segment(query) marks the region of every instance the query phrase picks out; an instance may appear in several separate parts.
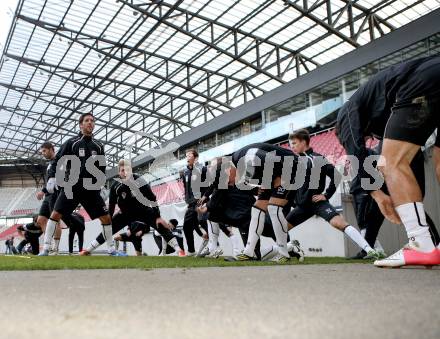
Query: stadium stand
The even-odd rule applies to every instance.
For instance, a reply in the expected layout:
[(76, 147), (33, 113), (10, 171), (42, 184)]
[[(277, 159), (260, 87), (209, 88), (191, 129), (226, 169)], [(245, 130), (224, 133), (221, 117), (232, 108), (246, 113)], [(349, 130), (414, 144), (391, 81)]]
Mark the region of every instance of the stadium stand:
[(35, 194), (37, 190), (36, 188), (2, 188), (0, 191), (0, 211), (2, 216), (10, 216), (29, 215), (37, 212), (39, 208), (41, 203), (36, 199)]
[(177, 202), (182, 201), (184, 197), (183, 183), (179, 180), (173, 181), (165, 183), (152, 187), (153, 191), (157, 197), (159, 204), (168, 204)]

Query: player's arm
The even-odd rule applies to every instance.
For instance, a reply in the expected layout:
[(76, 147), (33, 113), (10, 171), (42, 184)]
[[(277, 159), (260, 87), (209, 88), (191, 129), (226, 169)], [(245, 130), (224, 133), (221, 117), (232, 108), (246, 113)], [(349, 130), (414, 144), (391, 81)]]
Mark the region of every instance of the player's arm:
[[(105, 174), (106, 172), (106, 160), (103, 165), (99, 165), (99, 167), (98, 167), (100, 170), (101, 171)], [(101, 146), (98, 154), (103, 155), (105, 156), (104, 145), (103, 146), (100, 142), (99, 145)]]
[(60, 148), (56, 154), (54, 159), (52, 160), (52, 164), (48, 172), (48, 178), (55, 178), (57, 166), (59, 161), (63, 156), (72, 154), (72, 147), (71, 140), (69, 140), (63, 144)]
[(360, 99), (352, 100), (352, 97), (341, 109), (338, 117), (337, 126), (336, 124), (337, 135), (347, 154), (355, 156), (358, 160), (359, 168), (357, 175), (361, 178), (366, 178), (368, 175), (364, 167), (364, 162), (368, 155), (368, 151), (365, 144), (365, 139), (364, 132), (365, 126), (363, 126), (362, 117), (363, 114), (361, 110), (362, 100)]
[(142, 179), (141, 180), (141, 184), (143, 185), (139, 188), (143, 196), (151, 202), (152, 202), (156, 203), (156, 206), (151, 206), (152, 210), (153, 210), (154, 216), (157, 219), (161, 217), (160, 212), (160, 210), (157, 204), (157, 197), (156, 196), (152, 190), (150, 185), (143, 180), (145, 179), (140, 178), (136, 180)]
[(324, 170), (327, 177), (329, 177), (330, 181), (328, 186), (324, 194), (325, 198), (328, 200), (333, 196), (336, 191), (337, 187), (336, 186), (336, 181), (337, 179), (340, 183), (341, 175), (331, 163), (327, 163), (324, 167)]
[(115, 183), (111, 186), (109, 196), (109, 214), (112, 218), (114, 213), (117, 200), (116, 192), (115, 187)]

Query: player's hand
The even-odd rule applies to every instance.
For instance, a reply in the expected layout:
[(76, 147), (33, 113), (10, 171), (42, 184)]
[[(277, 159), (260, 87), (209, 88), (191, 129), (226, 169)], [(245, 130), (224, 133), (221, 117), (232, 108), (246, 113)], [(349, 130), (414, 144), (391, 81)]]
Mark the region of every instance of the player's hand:
[(197, 206), (200, 206), (204, 204), (207, 198), (204, 196), (197, 201)]
[(56, 183), (56, 178), (49, 178), (49, 179), (46, 185), (46, 188), (49, 193), (54, 193), (55, 189), (58, 189), (58, 187)]
[(392, 201), (390, 196), (379, 190), (380, 191), (375, 191), (371, 193), (371, 195), (379, 206), (381, 212), (384, 216), (387, 219), (391, 222), (395, 224), (400, 224), (401, 222), (400, 218), (397, 213), (395, 209)]
[(173, 230), (172, 229), (169, 224), (169, 223), (164, 220), (164, 219), (160, 217), (156, 219), (156, 224), (157, 226), (161, 225), (165, 228), (169, 230)]
[(312, 197), (312, 201), (316, 203), (317, 202), (321, 201), (325, 201), (328, 199), (324, 196), (326, 195), (320, 194), (316, 195), (313, 195)]
[(205, 240), (209, 240), (209, 234), (204, 231), (201, 232), (203, 232), (202, 239)]
[(142, 237), (143, 233), (143, 231), (141, 230), (139, 231), (136, 233), (135, 232), (136, 237)]
[(40, 191), (36, 193), (36, 196), (37, 200), (42, 200), (44, 197), (45, 193), (41, 191)]

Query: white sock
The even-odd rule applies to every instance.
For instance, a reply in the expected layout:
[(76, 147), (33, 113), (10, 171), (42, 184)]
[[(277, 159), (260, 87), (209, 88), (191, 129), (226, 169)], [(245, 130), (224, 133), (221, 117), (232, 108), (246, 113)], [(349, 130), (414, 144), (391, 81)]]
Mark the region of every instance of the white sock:
[(410, 203), (404, 204), (396, 207), (396, 211), (399, 215), (402, 222), (406, 229), (410, 244), (414, 245), (422, 251), (427, 252), (431, 252), (435, 247), (432, 241), (426, 219), (423, 202), (412, 202)]
[(47, 223), (44, 238), (43, 251), (49, 251), (53, 236), (58, 222), (54, 220), (49, 218), (48, 222)]
[(272, 245), (272, 246), (264, 248), (261, 249), (261, 260), (264, 261), (268, 261), (273, 258), (279, 253), (278, 249), (279, 249), (277, 245)]
[[(163, 254), (166, 254), (166, 249), (167, 245), (169, 245), (177, 252), (179, 252), (181, 249), (178, 243), (176, 238), (174, 236), (167, 244), (165, 241), (165, 253)], [(164, 240), (163, 237), (162, 239)], [(163, 243), (162, 244), (163, 246)]]
[(101, 245), (99, 243), (96, 239), (94, 239), (86, 250), (91, 253), (92, 252)]
[(209, 241), (208, 245), (209, 251), (212, 254), (217, 249), (218, 245), (218, 241), (220, 229), (218, 223), (210, 221), (208, 221), (208, 229)]
[(59, 247), (60, 239), (54, 239), (54, 245), (53, 249), (56, 253), (57, 252), (59, 251)]
[(272, 205), (268, 205), (268, 213), (269, 213), (275, 235), (279, 253), (285, 257), (289, 257), (287, 249), (287, 245), (288, 223), (283, 213), (281, 206)]
[(110, 224), (102, 224), (102, 229), (103, 229), (102, 233), (106, 242), (108, 248), (108, 252), (110, 253), (115, 251), (115, 247), (113, 238), (112, 233), (112, 225)]
[(161, 240), (162, 238), (162, 246), (161, 255), (166, 255), (167, 243), (166, 241), (162, 236)]
[(251, 212), (251, 220), (249, 228), (248, 239), (246, 246), (243, 253), (251, 257), (255, 255), (254, 251), (257, 243), (263, 231), (264, 227), (265, 217), (266, 213), (262, 210), (256, 207), (252, 207)]
[(366, 241), (361, 235), (359, 231), (349, 224), (344, 230), (344, 233), (355, 243), (363, 250), (368, 253), (369, 251), (373, 250)]
[(231, 240), (233, 252), (233, 256), (235, 256), (239, 254), (240, 252), (241, 244), (241, 240), (235, 233), (231, 233), (233, 234), (229, 236), (230, 241)]

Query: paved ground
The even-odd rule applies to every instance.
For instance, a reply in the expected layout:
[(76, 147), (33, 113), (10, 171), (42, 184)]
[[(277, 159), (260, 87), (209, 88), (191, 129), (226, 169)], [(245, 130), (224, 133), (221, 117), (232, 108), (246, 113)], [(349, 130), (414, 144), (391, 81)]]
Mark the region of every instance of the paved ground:
[(164, 269), (148, 271), (128, 270), (0, 272), (1, 301), (0, 306), (0, 338), (125, 338), (171, 338), (175, 339), (214, 338), (339, 338), (412, 338), (440, 338), (440, 270), (412, 269), (389, 270), (377, 269), (370, 265), (322, 265), (181, 269)]

